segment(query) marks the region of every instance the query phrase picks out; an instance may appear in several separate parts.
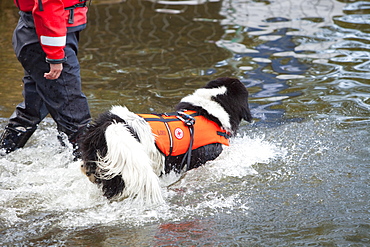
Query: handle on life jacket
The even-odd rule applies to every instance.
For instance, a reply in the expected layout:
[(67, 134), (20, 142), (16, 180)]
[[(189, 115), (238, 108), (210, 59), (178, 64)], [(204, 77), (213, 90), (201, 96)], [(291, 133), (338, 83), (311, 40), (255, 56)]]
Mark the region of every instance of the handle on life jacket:
[(193, 118), (192, 116), (185, 113), (181, 111), (178, 111), (177, 114), (179, 115), (175, 116), (182, 121), (185, 125), (189, 126), (193, 126), (195, 122), (194, 116)]

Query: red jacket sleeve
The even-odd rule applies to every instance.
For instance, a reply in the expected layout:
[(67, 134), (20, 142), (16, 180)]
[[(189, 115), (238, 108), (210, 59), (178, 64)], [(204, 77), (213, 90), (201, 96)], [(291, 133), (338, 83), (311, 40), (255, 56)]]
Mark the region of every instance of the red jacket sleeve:
[(64, 7), (63, 0), (35, 0), (35, 4), (33, 10), (33, 14), (35, 25), (36, 31), (39, 37), (40, 42), (43, 49), (46, 54), (46, 58), (48, 62), (53, 63), (61, 63), (65, 61), (64, 46), (65, 48), (67, 30), (66, 23), (66, 19)]

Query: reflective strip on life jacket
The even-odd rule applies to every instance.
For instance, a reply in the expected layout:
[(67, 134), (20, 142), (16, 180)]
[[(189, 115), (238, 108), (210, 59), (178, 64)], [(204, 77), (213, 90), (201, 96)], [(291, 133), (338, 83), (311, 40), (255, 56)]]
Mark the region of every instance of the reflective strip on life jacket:
[[(190, 144), (191, 136), (188, 126), (183, 121), (179, 120), (177, 113), (171, 113), (169, 114), (165, 113), (160, 115), (154, 114), (137, 114), (144, 118), (150, 125), (156, 140), (156, 145), (163, 154), (167, 156), (176, 156), (184, 154), (187, 152)], [(200, 115), (194, 111), (185, 111), (183, 112), (191, 116), (196, 120), (193, 126), (194, 132), (194, 140), (192, 150), (199, 148), (199, 147), (214, 143), (220, 143), (225, 145), (229, 145), (229, 139), (230, 135), (217, 124)]]

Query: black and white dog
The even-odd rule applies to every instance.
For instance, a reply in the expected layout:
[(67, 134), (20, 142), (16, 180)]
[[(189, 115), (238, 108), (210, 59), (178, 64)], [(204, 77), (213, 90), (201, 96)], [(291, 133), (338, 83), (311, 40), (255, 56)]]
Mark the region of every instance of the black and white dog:
[(252, 118), (248, 104), (248, 92), (243, 83), (234, 78), (219, 78), (208, 83), (204, 87), (197, 90), (192, 94), (185, 97), (175, 108), (176, 112), (160, 114), (136, 114), (121, 106), (113, 106), (111, 110), (100, 115), (88, 128), (81, 140), (80, 147), (82, 155), (82, 170), (89, 178), (93, 182), (98, 184), (107, 198), (132, 198), (139, 199), (145, 202), (157, 203), (163, 201), (159, 183), (159, 177), (172, 171), (179, 173), (198, 167), (218, 157), (222, 151), (222, 145), (228, 145), (228, 139), (235, 134), (242, 119), (250, 122)]

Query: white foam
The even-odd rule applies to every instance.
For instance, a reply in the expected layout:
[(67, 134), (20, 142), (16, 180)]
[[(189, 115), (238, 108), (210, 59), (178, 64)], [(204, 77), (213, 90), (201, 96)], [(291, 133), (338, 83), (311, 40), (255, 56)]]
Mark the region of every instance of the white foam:
[(254, 175), (258, 173), (253, 167), (253, 165), (258, 165), (258, 163), (267, 163), (271, 160), (281, 156), (285, 155), (285, 151), (268, 142), (264, 140), (264, 137), (253, 137), (249, 136), (245, 135), (232, 139), (229, 146), (225, 147), (224, 150), (218, 158), (214, 161), (208, 162), (212, 165), (210, 169), (213, 173), (219, 177), (228, 177), (228, 176), (240, 178), (249, 175)]

